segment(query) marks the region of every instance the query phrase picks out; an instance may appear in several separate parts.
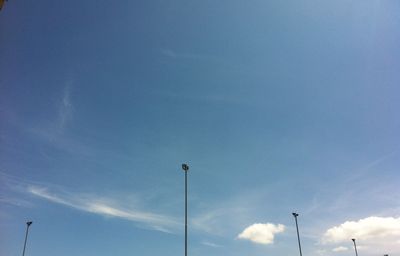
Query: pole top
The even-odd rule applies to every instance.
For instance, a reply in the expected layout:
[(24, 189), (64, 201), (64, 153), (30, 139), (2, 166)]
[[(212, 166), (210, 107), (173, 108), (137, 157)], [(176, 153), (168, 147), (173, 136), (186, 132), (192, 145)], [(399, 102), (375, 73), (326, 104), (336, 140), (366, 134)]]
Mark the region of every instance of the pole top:
[(27, 226), (30, 226), (33, 222), (32, 221), (28, 221), (27, 223), (26, 221)]
[(189, 170), (189, 166), (186, 164), (182, 164), (182, 168), (184, 171), (188, 171)]
[(291, 214), (295, 217), (299, 216), (299, 214), (294, 212)]

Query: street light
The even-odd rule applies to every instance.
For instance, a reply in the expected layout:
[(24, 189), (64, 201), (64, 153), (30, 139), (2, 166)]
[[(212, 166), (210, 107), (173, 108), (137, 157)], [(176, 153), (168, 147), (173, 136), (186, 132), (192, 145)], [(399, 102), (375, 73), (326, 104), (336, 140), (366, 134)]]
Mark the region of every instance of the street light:
[(356, 239), (352, 238), (351, 240), (353, 241), (355, 252), (356, 256), (358, 256), (358, 254), (356, 244)]
[(34, 222), (31, 221), (26, 222), (27, 225), (26, 230), (25, 240), (24, 245), (23, 252), (22, 256), (26, 255), (25, 254), (26, 245), (27, 241), (28, 233), (30, 225)]
[(293, 212), (292, 215), (294, 216), (296, 225), (297, 235), (299, 248), (300, 256), (302, 256), (301, 246), (299, 232), (297, 218), (300, 215), (297, 213)]
[(189, 168), (190, 167), (186, 164), (182, 164), (182, 168), (185, 173), (185, 256), (187, 256), (187, 175)]

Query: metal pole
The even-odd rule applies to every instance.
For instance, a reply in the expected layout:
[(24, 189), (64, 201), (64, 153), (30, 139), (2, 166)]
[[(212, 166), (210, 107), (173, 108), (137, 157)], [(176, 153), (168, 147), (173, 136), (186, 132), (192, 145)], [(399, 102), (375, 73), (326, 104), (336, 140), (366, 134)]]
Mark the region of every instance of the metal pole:
[(24, 245), (23, 252), (22, 256), (26, 255), (25, 254), (26, 245), (27, 241), (28, 234), (30, 225), (32, 224), (32, 221), (29, 221), (25, 224), (27, 224), (26, 230), (25, 239)]
[(356, 256), (358, 256), (358, 254), (356, 244), (356, 239), (352, 238), (354, 239), (351, 239), (353, 242)]
[(182, 168), (185, 172), (185, 256), (187, 256), (187, 232), (188, 228), (187, 221), (187, 175), (189, 168), (189, 166), (185, 164), (182, 164)]
[(297, 217), (300, 215), (296, 213), (292, 213), (295, 219), (297, 234), (299, 248), (300, 256), (302, 256), (301, 244), (300, 241), (299, 230), (298, 226)]
[(185, 256), (187, 256), (187, 171), (185, 171)]

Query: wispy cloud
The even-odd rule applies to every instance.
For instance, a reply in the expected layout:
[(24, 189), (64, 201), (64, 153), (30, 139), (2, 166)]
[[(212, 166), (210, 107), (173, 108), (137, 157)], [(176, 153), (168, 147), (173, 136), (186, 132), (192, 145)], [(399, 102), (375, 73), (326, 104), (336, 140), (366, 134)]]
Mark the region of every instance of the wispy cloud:
[(394, 151), (388, 153), (380, 156), (375, 159), (371, 161), (366, 163), (358, 169), (351, 171), (351, 175), (349, 175), (346, 181), (347, 183), (351, 183), (359, 179), (362, 177), (377, 171), (376, 167), (378, 167), (383, 163), (389, 160), (398, 154), (398, 150), (394, 150)]
[(206, 246), (217, 248), (222, 247), (222, 246), (211, 242), (205, 241), (203, 241), (202, 244)]
[(211, 55), (194, 53), (187, 53), (177, 52), (171, 49), (161, 49), (161, 53), (165, 56), (170, 58), (179, 59), (192, 59), (197, 60), (201, 59), (208, 60), (217, 61), (221, 61), (216, 57)]
[(67, 82), (66, 86), (64, 88), (62, 97), (60, 102), (59, 105), (58, 117), (57, 124), (59, 131), (65, 130), (64, 129), (68, 121), (71, 120), (73, 107), (71, 100), (71, 86), (72, 82)]
[(32, 205), (32, 203), (28, 201), (19, 198), (11, 197), (6, 197), (0, 196), (0, 203), (5, 204), (12, 205), (20, 207), (31, 207)]
[(264, 223), (257, 223), (248, 227), (244, 230), (238, 235), (238, 238), (241, 239), (249, 240), (255, 243), (264, 244), (272, 244), (274, 243), (274, 239), (276, 234), (284, 232), (285, 228), (285, 226), (281, 224)]
[(341, 252), (349, 250), (348, 249), (348, 247), (340, 246), (338, 247), (336, 247), (331, 250), (334, 252)]
[(217, 234), (217, 235), (221, 233), (220, 227), (222, 223), (221, 224), (221, 219), (225, 218), (226, 221), (227, 215), (226, 213), (228, 209), (223, 209), (219, 208), (221, 209), (215, 209), (204, 212), (202, 214), (196, 215), (192, 218), (192, 223), (194, 227), (198, 229), (206, 232), (212, 234)]
[(54, 146), (64, 147), (66, 143), (67, 144), (71, 144), (74, 142), (69, 142), (66, 135), (68, 130), (68, 126), (72, 123), (74, 110), (74, 107), (71, 95), (72, 88), (73, 82), (71, 80), (66, 81), (63, 89), (59, 91), (58, 96), (54, 100), (55, 104), (54, 105), (55, 112), (45, 120), (40, 121), (42, 122), (30, 123), (22, 122), (18, 124), (20, 128), (28, 133), (32, 137), (36, 139), (40, 139), (45, 142), (49, 143)]
[(327, 254), (327, 251), (324, 249), (317, 249), (315, 252), (316, 256), (317, 255), (323, 256)]
[(99, 215), (124, 219), (145, 225), (159, 231), (172, 233), (172, 230), (177, 228), (179, 225), (173, 218), (166, 216), (149, 212), (132, 209), (119, 206), (115, 206), (112, 200), (102, 198), (90, 197), (78, 194), (72, 194), (68, 193), (60, 194), (51, 193), (46, 187), (33, 186), (29, 186), (27, 190), (30, 194), (54, 203), (60, 204), (79, 210)]

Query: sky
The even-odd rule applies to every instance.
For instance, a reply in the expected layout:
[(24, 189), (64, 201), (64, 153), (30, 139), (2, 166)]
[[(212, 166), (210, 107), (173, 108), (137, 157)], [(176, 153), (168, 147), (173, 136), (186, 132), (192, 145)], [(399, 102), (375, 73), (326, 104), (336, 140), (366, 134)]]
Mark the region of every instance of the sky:
[(310, 256), (341, 256), (354, 255), (351, 238), (355, 238), (360, 256), (400, 255), (400, 71), (400, 2), (396, 0), (338, 0), (334, 1), (296, 0), (144, 1), (57, 1), (9, 0), (0, 12), (0, 255), (17, 256), (22, 254), (27, 220), (32, 220), (25, 256), (103, 256), (114, 255), (169, 256), (184, 255), (184, 174), (180, 164), (188, 163), (188, 256), (226, 256), (299, 255), (293, 212), (297, 212), (303, 254)]

